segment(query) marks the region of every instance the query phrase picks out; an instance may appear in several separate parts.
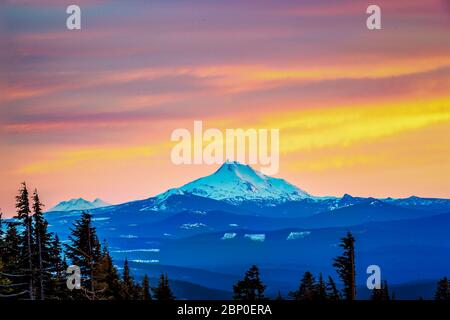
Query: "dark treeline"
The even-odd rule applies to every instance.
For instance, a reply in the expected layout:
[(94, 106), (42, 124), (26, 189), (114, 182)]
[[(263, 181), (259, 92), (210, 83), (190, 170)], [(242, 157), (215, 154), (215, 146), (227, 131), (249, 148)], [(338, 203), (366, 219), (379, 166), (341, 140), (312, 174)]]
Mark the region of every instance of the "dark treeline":
[[(81, 218), (74, 223), (67, 244), (62, 246), (57, 235), (48, 231), (48, 224), (43, 214), (43, 205), (36, 190), (31, 197), (24, 182), (16, 198), (16, 214), (12, 220), (5, 223), (0, 212), (0, 299), (55, 300), (71, 300), (75, 299), (96, 300), (149, 300), (153, 298), (157, 300), (171, 300), (175, 299), (170, 287), (167, 275), (161, 275), (157, 286), (151, 288), (149, 278), (146, 274), (141, 284), (136, 282), (130, 272), (128, 261), (125, 259), (122, 276), (118, 271), (108, 250), (106, 242), (101, 245), (91, 221), (91, 215), (87, 213), (82, 213)], [(66, 271), (69, 264), (79, 266), (81, 273), (81, 290), (69, 290), (67, 286), (68, 275)]]
[[(124, 262), (122, 275), (114, 264), (106, 243), (101, 244), (91, 220), (91, 215), (83, 212), (81, 216), (73, 225), (67, 244), (62, 245), (57, 235), (48, 231), (48, 224), (43, 213), (43, 207), (36, 189), (30, 197), (25, 183), (23, 183), (16, 197), (16, 214), (13, 220), (4, 221), (0, 212), (0, 299), (45, 300), (174, 300), (175, 297), (170, 287), (167, 275), (161, 274), (156, 287), (151, 287), (149, 278), (146, 274), (141, 283), (135, 281), (130, 271), (128, 260)], [(323, 301), (355, 300), (356, 296), (355, 249), (355, 239), (349, 231), (341, 240), (342, 254), (334, 259), (333, 265), (341, 281), (341, 291), (331, 276), (325, 278), (321, 272), (317, 277), (308, 271), (304, 273), (297, 290), (289, 293), (287, 298), (296, 300)], [(266, 287), (261, 279), (258, 267), (254, 264), (245, 274), (244, 278), (233, 285), (233, 298), (237, 300), (264, 300), (268, 299), (264, 294)], [(66, 271), (69, 265), (79, 266), (81, 273), (81, 290), (69, 290), (67, 285), (68, 275)], [(448, 278), (445, 277), (438, 281), (435, 296), (435, 300), (450, 300), (450, 287)], [(387, 281), (383, 281), (379, 289), (373, 289), (372, 300), (394, 300), (394, 293), (390, 294)], [(280, 300), (284, 299), (280, 292), (275, 299)]]
[[(333, 265), (342, 283), (342, 288), (340, 291), (331, 275), (325, 280), (322, 273), (319, 274), (317, 279), (309, 270), (304, 273), (297, 290), (288, 293), (288, 298), (295, 300), (312, 301), (323, 301), (356, 300), (355, 243), (355, 239), (350, 231), (341, 240), (340, 246), (343, 250), (342, 254), (334, 259)], [(244, 278), (236, 283), (233, 287), (233, 299), (251, 301), (268, 299), (264, 294), (266, 287), (261, 279), (259, 270), (257, 266), (253, 265), (245, 274)], [(371, 300), (386, 301), (391, 300), (395, 300), (395, 293), (390, 294), (387, 281), (385, 280), (380, 283), (380, 288), (373, 289)], [(450, 289), (448, 277), (443, 277), (437, 284), (437, 288), (434, 296), (435, 300), (445, 300), (450, 301)], [(284, 298), (279, 291), (276, 300), (283, 300)]]

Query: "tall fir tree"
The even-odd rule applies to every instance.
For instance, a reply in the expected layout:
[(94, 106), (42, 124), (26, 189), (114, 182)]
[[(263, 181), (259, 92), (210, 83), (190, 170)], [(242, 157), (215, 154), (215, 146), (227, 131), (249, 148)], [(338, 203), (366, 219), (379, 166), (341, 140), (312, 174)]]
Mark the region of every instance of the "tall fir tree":
[(386, 301), (390, 300), (390, 296), (388, 286), (387, 281), (382, 281), (379, 289), (373, 289), (372, 292), (371, 300), (378, 301)]
[(23, 227), (24, 231), (21, 243), (21, 249), (22, 263), (20, 268), (27, 276), (28, 288), (29, 300), (35, 300), (34, 283), (34, 275), (33, 256), (32, 243), (33, 231), (32, 218), (29, 201), (29, 195), (26, 184), (27, 183), (23, 182), (21, 188), (19, 189), (19, 193), (16, 197), (16, 214), (15, 218), (19, 220)]
[(167, 275), (161, 274), (159, 280), (158, 285), (157, 287), (152, 289), (154, 298), (159, 301), (166, 301), (175, 300), (175, 298), (169, 285), (169, 281)]
[(7, 228), (4, 240), (4, 248), (2, 254), (2, 259), (4, 263), (4, 269), (9, 273), (13, 273), (17, 268), (20, 263), (21, 259), (20, 251), (20, 243), (21, 239), (17, 229), (17, 224), (14, 222), (9, 222)]
[(48, 299), (57, 300), (66, 299), (69, 297), (68, 294), (66, 282), (66, 273), (67, 265), (63, 257), (62, 247), (57, 234), (53, 234), (50, 241), (49, 250), (49, 267), (48, 271), (52, 274), (50, 281), (50, 285), (46, 296)]
[(306, 300), (311, 301), (315, 299), (317, 290), (316, 292), (317, 285), (314, 277), (312, 273), (308, 271), (306, 271), (303, 276), (300, 283), (298, 290), (293, 292), (290, 292), (290, 296), (295, 300)]
[(95, 274), (96, 268), (101, 259), (101, 246), (98, 239), (95, 228), (92, 224), (91, 216), (88, 212), (83, 212), (80, 219), (76, 221), (71, 229), (71, 234), (69, 237), (70, 244), (66, 244), (66, 256), (70, 259), (71, 263), (80, 267), (83, 283), (84, 281), (84, 291), (88, 299), (93, 300), (98, 300), (95, 284)]
[(276, 296), (275, 299), (275, 300), (280, 301), (284, 300), (284, 298), (281, 293), (282, 292), (278, 291)]
[[(4, 238), (3, 221), (3, 214), (1, 210), (0, 211), (0, 253), (2, 253), (2, 251), (4, 247)], [(0, 261), (1, 259), (1, 255), (0, 256)]]
[(4, 245), (1, 256), (2, 266), (1, 274), (3, 279), (3, 285), (2, 294), (3, 298), (19, 298), (21, 299), (29, 297), (29, 283), (25, 281), (28, 279), (28, 274), (23, 272), (25, 270), (20, 269), (23, 265), (23, 254), (22, 245), (23, 237), (21, 237), (17, 229), (17, 222), (8, 222), (6, 233), (4, 236)]
[(52, 258), (50, 250), (51, 250), (51, 240), (52, 236), (48, 231), (48, 223), (44, 217), (43, 210), (43, 205), (40, 200), (36, 188), (33, 194), (33, 204), (34, 236), (33, 241), (34, 263), (36, 271), (35, 273), (36, 283), (35, 285), (37, 294), (41, 300), (45, 300), (46, 291), (50, 290), (51, 284), (51, 277), (52, 275), (50, 271)]
[(6, 250), (5, 241), (5, 234), (3, 220), (3, 214), (0, 209), (0, 264), (1, 262), (3, 267), (4, 257), (4, 255)]
[(149, 278), (147, 274), (145, 274), (145, 275), (142, 282), (141, 296), (141, 300), (147, 301), (152, 300), (150, 289), (150, 283)]
[(388, 284), (387, 280), (384, 281), (383, 292), (383, 296), (384, 300), (388, 301), (391, 300)]
[(108, 249), (106, 242), (104, 242), (100, 262), (97, 264), (95, 274), (95, 285), (97, 289), (102, 294), (99, 294), (99, 299), (108, 300), (117, 300), (121, 298), (121, 287), (120, 278), (116, 267), (114, 266), (113, 261)]
[(327, 296), (329, 301), (339, 301), (341, 298), (341, 296), (339, 291), (332, 277), (330, 276), (329, 275), (328, 280), (326, 286)]
[(6, 275), (6, 271), (4, 267), (4, 263), (5, 263), (7, 258), (5, 254), (6, 253), (6, 249), (4, 235), (3, 225), (2, 212), (0, 212), (0, 299), (8, 297), (12, 292), (11, 286), (11, 282)]
[(315, 300), (321, 301), (325, 301), (328, 300), (327, 292), (326, 288), (326, 284), (323, 278), (323, 276), (321, 272), (319, 275), (319, 279), (316, 285), (315, 290)]
[(243, 280), (238, 281), (233, 287), (234, 297), (232, 297), (236, 300), (245, 300), (250, 301), (261, 300), (265, 299), (264, 292), (266, 287), (261, 280), (259, 271), (258, 266), (254, 265), (247, 270)]
[(356, 297), (356, 284), (355, 261), (355, 248), (354, 250), (355, 239), (350, 231), (346, 235), (343, 239), (342, 237), (340, 246), (344, 251), (342, 255), (334, 259), (333, 267), (334, 266), (338, 274), (344, 285), (343, 292), (344, 296), (346, 300), (354, 300)]
[(123, 299), (126, 300), (131, 300), (135, 299), (136, 289), (136, 287), (134, 283), (134, 280), (130, 273), (129, 264), (127, 259), (125, 259), (122, 279), (121, 294)]
[(450, 301), (450, 285), (449, 280), (446, 276), (438, 281), (434, 297), (435, 300), (444, 301)]

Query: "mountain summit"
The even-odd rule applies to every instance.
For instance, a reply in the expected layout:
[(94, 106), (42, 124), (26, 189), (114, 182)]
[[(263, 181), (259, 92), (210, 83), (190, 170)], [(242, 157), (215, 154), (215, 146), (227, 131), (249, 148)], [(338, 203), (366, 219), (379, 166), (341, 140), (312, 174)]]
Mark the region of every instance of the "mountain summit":
[(79, 199), (72, 199), (67, 201), (63, 201), (48, 210), (48, 212), (57, 211), (65, 211), (82, 210), (86, 210), (99, 208), (109, 206), (111, 205), (98, 198), (91, 202), (86, 200), (82, 198), (77, 198)]
[(304, 199), (312, 197), (308, 193), (298, 188), (282, 179), (267, 176), (255, 170), (251, 167), (234, 161), (226, 161), (218, 170), (212, 174), (193, 181), (179, 188), (171, 189), (164, 193), (159, 195), (158, 198), (164, 199), (173, 194), (182, 194), (187, 193), (217, 200), (225, 200), (231, 202), (256, 201), (267, 201), (280, 202)]

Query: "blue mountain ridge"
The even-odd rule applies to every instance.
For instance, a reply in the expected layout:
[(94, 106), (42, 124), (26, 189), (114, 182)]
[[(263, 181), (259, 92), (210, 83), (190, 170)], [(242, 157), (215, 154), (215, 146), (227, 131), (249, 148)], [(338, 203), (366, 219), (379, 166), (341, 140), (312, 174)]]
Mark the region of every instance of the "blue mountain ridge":
[[(291, 201), (290, 193), (295, 187), (280, 179), (276, 183), (287, 183), (278, 194), (288, 190), (289, 194), (279, 201), (267, 195), (272, 180), (253, 172), (250, 166), (242, 168), (236, 163), (226, 163), (226, 170), (218, 170), (222, 182), (231, 171), (233, 183), (240, 184), (236, 177), (241, 178), (248, 184), (245, 173), (258, 183), (249, 189), (257, 193), (259, 184), (263, 185), (265, 193), (245, 199), (232, 194), (232, 198), (213, 199), (217, 194), (221, 197), (230, 192), (228, 183), (226, 193), (216, 189), (222, 186), (216, 179), (196, 180), (195, 195), (180, 187), (151, 198), (90, 210), (100, 238), (107, 240), (112, 255), (117, 264), (128, 257), (138, 278), (152, 270), (152, 276), (156, 276), (155, 270), (166, 272), (183, 285), (197, 285), (219, 291), (217, 297), (231, 291), (231, 283), (240, 277), (248, 266), (255, 263), (261, 268), (263, 277), (268, 285), (268, 292), (287, 291), (295, 288), (303, 272), (307, 270), (336, 276), (332, 267), (332, 259), (340, 253), (339, 240), (350, 229), (356, 237), (357, 267), (357, 280), (362, 286), (366, 280), (365, 268), (371, 264), (378, 264), (382, 269), (383, 277), (396, 286), (403, 286), (435, 280), (448, 274), (450, 267), (450, 238), (447, 233), (450, 222), (450, 200), (413, 197), (402, 199), (382, 199), (354, 197), (347, 194), (342, 197), (315, 197), (304, 192), (300, 198)], [(81, 210), (66, 212), (50, 212), (46, 214), (51, 231), (57, 232), (62, 240), (66, 241), (72, 223), (81, 216)], [(208, 189), (207, 197), (199, 195), (198, 180), (203, 181), (200, 185)], [(218, 276), (213, 277), (205, 277), (205, 271)], [(213, 181), (214, 185), (203, 186), (205, 181)], [(423, 292), (422, 296), (429, 296), (429, 292)]]

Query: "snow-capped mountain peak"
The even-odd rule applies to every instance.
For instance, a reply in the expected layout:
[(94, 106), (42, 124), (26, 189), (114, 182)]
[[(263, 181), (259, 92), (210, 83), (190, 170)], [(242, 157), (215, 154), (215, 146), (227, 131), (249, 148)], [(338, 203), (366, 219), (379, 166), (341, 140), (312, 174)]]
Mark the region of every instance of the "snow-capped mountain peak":
[(169, 190), (164, 193), (159, 195), (157, 199), (164, 199), (173, 194), (188, 193), (217, 200), (225, 200), (231, 202), (254, 201), (264, 200), (265, 201), (282, 202), (292, 200), (298, 200), (311, 197), (309, 194), (282, 179), (267, 176), (255, 170), (251, 166), (232, 161), (234, 162), (227, 161), (217, 170), (213, 174), (200, 178), (178, 188)]
[(65, 211), (82, 210), (86, 210), (99, 208), (109, 206), (111, 205), (98, 198), (91, 202), (82, 198), (78, 198), (76, 199), (72, 199), (67, 201), (63, 201), (48, 210), (48, 212), (57, 211)]

